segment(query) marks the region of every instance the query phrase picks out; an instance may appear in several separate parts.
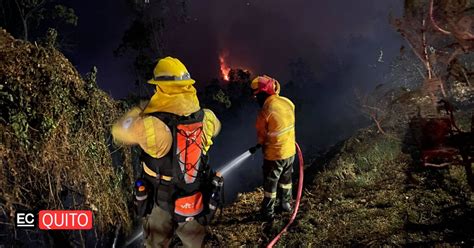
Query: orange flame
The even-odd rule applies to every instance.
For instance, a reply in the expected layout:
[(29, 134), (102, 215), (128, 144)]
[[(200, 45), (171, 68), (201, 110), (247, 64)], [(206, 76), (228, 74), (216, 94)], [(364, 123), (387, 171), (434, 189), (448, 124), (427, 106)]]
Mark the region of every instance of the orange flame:
[(227, 54), (221, 54), (220, 56), (219, 54), (220, 69), (222, 77), (225, 81), (229, 81), (229, 73), (231, 69), (226, 62), (225, 59), (227, 56)]

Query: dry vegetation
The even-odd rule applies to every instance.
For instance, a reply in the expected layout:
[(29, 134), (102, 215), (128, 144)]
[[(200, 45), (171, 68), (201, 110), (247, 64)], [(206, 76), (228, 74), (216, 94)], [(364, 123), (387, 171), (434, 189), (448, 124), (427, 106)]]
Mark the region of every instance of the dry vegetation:
[(94, 224), (97, 228), (92, 233), (76, 232), (50, 234), (53, 238), (39, 239), (37, 245), (61, 242), (60, 236), (72, 245), (85, 245), (86, 240), (83, 236), (100, 235), (121, 226), (126, 230), (130, 227), (131, 218), (128, 204), (131, 198), (132, 170), (129, 161), (130, 153), (119, 156), (125, 166), (117, 162), (113, 165), (111, 154), (112, 150), (109, 126), (119, 115), (119, 105), (105, 93), (98, 89), (92, 79), (85, 83), (70, 62), (59, 52), (53, 48), (14, 39), (5, 30), (0, 30), (0, 65), (2, 117), (0, 121), (1, 138), (0, 151), (1, 158), (0, 175), (0, 214), (2, 222), (2, 234), (15, 245), (19, 245), (23, 242), (34, 242), (35, 237), (22, 233), (12, 227), (15, 210), (66, 209), (90, 209), (94, 211)]
[[(323, 157), (315, 160), (305, 171), (306, 180), (300, 212), (294, 224), (279, 243), (280, 246), (293, 247), (348, 246), (367, 246), (448, 245), (461, 246), (474, 244), (474, 236), (470, 228), (474, 225), (474, 198), (466, 179), (463, 167), (455, 165), (442, 170), (438, 169), (423, 168), (413, 160), (410, 146), (376, 132), (374, 127), (361, 131), (348, 140), (336, 146)], [(277, 219), (273, 225), (265, 225), (256, 218), (263, 193), (259, 189), (255, 192), (242, 194), (237, 202), (225, 209), (223, 217), (212, 227), (211, 244), (238, 246), (259, 246), (267, 244), (289, 219), (289, 215), (284, 215)]]
[[(4, 31), (0, 31), (0, 100), (2, 105), (0, 153), (1, 157), (0, 180), (0, 233), (15, 245), (21, 244), (25, 234), (16, 233), (12, 225), (12, 217), (16, 210), (62, 209), (93, 209), (98, 233), (64, 232), (62, 238), (74, 246), (87, 245), (91, 235), (96, 235), (95, 241), (110, 238), (117, 228), (130, 229), (132, 217), (130, 209), (132, 177), (131, 155), (128, 151), (113, 163), (111, 153), (114, 149), (108, 131), (110, 123), (119, 116), (120, 105), (97, 88), (93, 80), (83, 81), (69, 61), (55, 49), (13, 39)], [(362, 102), (371, 110), (375, 105), (384, 109), (367, 113), (378, 125), (361, 130), (351, 138), (335, 146), (323, 156), (312, 160), (306, 165), (304, 190), (300, 211), (295, 222), (277, 245), (291, 247), (351, 246), (473, 246), (474, 198), (463, 167), (455, 165), (440, 169), (424, 168), (419, 165), (419, 150), (412, 141), (408, 122), (426, 106), (432, 106), (432, 102), (423, 89), (421, 80), (413, 89), (384, 90), (380, 97), (387, 102), (380, 103), (379, 98)], [(208, 246), (217, 247), (265, 246), (289, 220), (289, 214), (280, 215), (273, 224), (263, 224), (257, 216), (263, 193), (260, 188), (254, 192), (241, 194), (235, 203), (224, 208), (222, 216), (218, 214), (208, 239)], [(465, 131), (470, 130), (473, 101), (474, 67), (472, 53), (457, 57), (450, 62), (447, 70), (441, 69), (447, 93), (463, 110), (456, 114), (457, 124)], [(419, 52), (422, 61), (431, 61), (425, 45), (420, 44), (412, 50)], [(52, 237), (38, 241), (39, 245), (58, 243), (61, 239), (50, 233)], [(407, 72), (405, 66), (397, 79)]]
[[(434, 107), (428, 92), (423, 90), (423, 81), (408, 80), (414, 86), (410, 88), (378, 88), (369, 100), (363, 99), (362, 108), (369, 106), (368, 116), (375, 122), (372, 126), (361, 130), (350, 138), (336, 145), (323, 155), (314, 159), (306, 165), (305, 176), (305, 186), (300, 211), (294, 223), (278, 243), (279, 247), (336, 247), (359, 246), (379, 247), (383, 246), (396, 247), (404, 246), (469, 247), (474, 246), (474, 195), (467, 179), (466, 167), (456, 163), (444, 168), (422, 167), (420, 157), (420, 127), (415, 125), (431, 110), (441, 117), (446, 115)], [(209, 238), (209, 246), (253, 247), (266, 245), (289, 220), (289, 214), (278, 216), (273, 224), (264, 224), (256, 218), (263, 193), (258, 188), (257, 191), (240, 195), (239, 199), (233, 204), (224, 209), (224, 215), (216, 220)], [(474, 67), (472, 53), (457, 57), (447, 72), (446, 89), (447, 99), (459, 108), (454, 114), (456, 122), (464, 134), (471, 131), (474, 98), (472, 84)], [(411, 60), (408, 64), (400, 64), (401, 71), (395, 75), (395, 81), (405, 79), (406, 67), (412, 66)], [(459, 145), (471, 148), (471, 160), (473, 147), (472, 140)], [(458, 84), (462, 84), (462, 90), (458, 90)], [(314, 156), (308, 151), (307, 157)]]

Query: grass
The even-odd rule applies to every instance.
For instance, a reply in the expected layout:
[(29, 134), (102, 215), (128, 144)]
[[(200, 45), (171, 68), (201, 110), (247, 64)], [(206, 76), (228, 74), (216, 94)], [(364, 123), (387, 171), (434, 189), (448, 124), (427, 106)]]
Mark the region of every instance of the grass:
[[(368, 129), (364, 129), (306, 168), (305, 176), (307, 181), (303, 194), (300, 211), (293, 225), (277, 244), (278, 247), (365, 246), (371, 247), (390, 246), (462, 246), (474, 243), (474, 235), (468, 231), (474, 223), (473, 210), (474, 200), (462, 167), (454, 166), (441, 170), (422, 168), (409, 155), (402, 152), (404, 145), (402, 141), (378, 134)], [(225, 210), (225, 216), (212, 227), (213, 233), (210, 239), (210, 244), (227, 244), (232, 247), (243, 246), (263, 246), (288, 222), (289, 215), (281, 215), (271, 227), (251, 217), (256, 215), (262, 192), (258, 191), (242, 195), (239, 201)]]

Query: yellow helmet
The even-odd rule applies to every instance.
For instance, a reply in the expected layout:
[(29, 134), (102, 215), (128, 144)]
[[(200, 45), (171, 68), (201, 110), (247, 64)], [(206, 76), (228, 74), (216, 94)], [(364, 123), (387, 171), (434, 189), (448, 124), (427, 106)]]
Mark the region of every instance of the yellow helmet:
[(159, 60), (153, 71), (154, 75), (153, 79), (149, 80), (148, 83), (153, 84), (167, 83), (171, 83), (183, 85), (187, 85), (194, 84), (195, 80), (191, 79), (190, 75), (185, 66), (181, 61), (175, 58), (169, 56)]

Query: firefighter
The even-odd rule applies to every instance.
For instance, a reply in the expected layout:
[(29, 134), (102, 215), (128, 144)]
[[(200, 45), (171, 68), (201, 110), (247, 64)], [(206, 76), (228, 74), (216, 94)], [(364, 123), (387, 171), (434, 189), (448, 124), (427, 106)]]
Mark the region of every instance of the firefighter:
[(295, 106), (289, 99), (279, 95), (280, 87), (278, 81), (268, 76), (264, 75), (255, 78), (251, 84), (253, 94), (261, 109), (258, 114), (256, 124), (258, 144), (249, 150), (253, 153), (262, 146), (264, 158), (263, 165), (264, 187), (264, 197), (261, 207), (261, 214), (264, 220), (269, 221), (273, 220), (275, 210), (274, 210), (277, 197), (282, 211), (290, 212), (292, 209), (290, 204), (292, 197), (292, 171), (296, 153), (295, 140)]
[(156, 85), (156, 91), (146, 106), (142, 108), (134, 108), (113, 126), (112, 133), (116, 141), (126, 144), (138, 144), (142, 150), (141, 160), (143, 178), (136, 182), (136, 204), (141, 206), (139, 214), (145, 215), (144, 226), (145, 247), (168, 247), (175, 232), (185, 247), (202, 247), (211, 210), (206, 203), (208, 199), (205, 185), (209, 185), (212, 179), (207, 157), (207, 153), (212, 143), (212, 139), (220, 132), (220, 122), (210, 109), (201, 109), (199, 103), (194, 86), (195, 81), (191, 78), (185, 66), (177, 58), (167, 57), (158, 61), (154, 71), (154, 79), (148, 80), (150, 84)]

